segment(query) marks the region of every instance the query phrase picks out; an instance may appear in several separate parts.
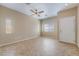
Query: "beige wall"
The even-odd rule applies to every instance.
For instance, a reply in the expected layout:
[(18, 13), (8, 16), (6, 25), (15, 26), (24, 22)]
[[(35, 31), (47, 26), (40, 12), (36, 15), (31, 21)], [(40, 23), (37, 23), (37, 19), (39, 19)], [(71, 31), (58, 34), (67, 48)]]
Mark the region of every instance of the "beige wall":
[(79, 7), (78, 5), (77, 12), (77, 45), (79, 48)]
[[(5, 44), (19, 41), (26, 39), (26, 40), (30, 38), (33, 38), (39, 36), (40, 32), (39, 31), (39, 26), (40, 24), (38, 20), (36, 19), (21, 13), (7, 8), (0, 6), (0, 45), (5, 45)], [(10, 34), (6, 33), (6, 22), (4, 22), (8, 19), (12, 21), (12, 33), (8, 33)]]
[[(50, 18), (42, 20), (41, 19), (42, 27), (42, 36), (46, 36), (51, 37), (57, 39), (57, 17), (50, 17)], [(51, 24), (52, 27), (54, 24), (54, 32), (53, 30), (49, 32), (45, 32), (43, 29), (43, 25), (46, 24)]]
[(76, 16), (77, 14), (77, 7), (75, 7), (73, 8), (61, 11), (58, 13), (58, 17), (62, 17), (71, 16)]

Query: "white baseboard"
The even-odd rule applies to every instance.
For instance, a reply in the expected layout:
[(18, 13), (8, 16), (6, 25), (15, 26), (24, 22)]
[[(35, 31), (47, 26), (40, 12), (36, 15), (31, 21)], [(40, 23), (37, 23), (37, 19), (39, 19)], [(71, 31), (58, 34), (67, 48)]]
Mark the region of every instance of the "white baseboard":
[(16, 43), (27, 40), (33, 39), (38, 37), (40, 36), (34, 36), (32, 37), (27, 38), (20, 40), (16, 41), (3, 44), (0, 45), (0, 47), (12, 44)]
[(59, 42), (67, 43), (71, 44), (75, 44), (76, 46), (76, 42), (70, 42), (59, 40)]

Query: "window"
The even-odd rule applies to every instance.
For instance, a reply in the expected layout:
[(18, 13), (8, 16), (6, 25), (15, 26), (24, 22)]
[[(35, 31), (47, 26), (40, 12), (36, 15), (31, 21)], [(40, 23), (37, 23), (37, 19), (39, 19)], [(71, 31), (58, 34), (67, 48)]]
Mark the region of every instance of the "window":
[(44, 24), (44, 28), (43, 26), (44, 29), (42, 29), (46, 32), (50, 32), (54, 31), (54, 24)]
[(48, 32), (49, 27), (48, 24), (45, 24), (44, 27), (44, 31), (47, 32)]
[(6, 19), (5, 21), (6, 25), (6, 33), (8, 34), (12, 33), (12, 21), (10, 19)]
[(53, 31), (55, 31), (55, 27), (53, 23), (51, 29), (51, 31), (55, 32)]

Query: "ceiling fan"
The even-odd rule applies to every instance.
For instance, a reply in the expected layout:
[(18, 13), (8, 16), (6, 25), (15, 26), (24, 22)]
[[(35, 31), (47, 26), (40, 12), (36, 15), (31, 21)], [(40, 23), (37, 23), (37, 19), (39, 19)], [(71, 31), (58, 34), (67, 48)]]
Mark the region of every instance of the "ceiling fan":
[(36, 9), (32, 6), (31, 5), (31, 3), (26, 3), (24, 4), (28, 5), (33, 8), (33, 9), (30, 10), (33, 14), (30, 16), (35, 15), (36, 15), (40, 17), (42, 13), (44, 13), (43, 9), (42, 11), (40, 11), (37, 9)]
[(40, 17), (43, 12), (44, 14), (44, 11), (39, 11), (36, 9), (32, 10), (34, 9), (29, 10), (34, 14), (31, 15), (36, 15)]

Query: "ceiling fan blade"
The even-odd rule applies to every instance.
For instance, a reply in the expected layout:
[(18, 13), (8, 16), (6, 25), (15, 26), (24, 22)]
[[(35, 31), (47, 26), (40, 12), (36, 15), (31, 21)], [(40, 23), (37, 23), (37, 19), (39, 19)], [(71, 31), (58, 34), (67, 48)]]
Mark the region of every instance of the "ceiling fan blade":
[(40, 13), (44, 13), (44, 11), (39, 11), (41, 12), (37, 12)]
[(35, 9), (36, 12), (39, 10)]
[(35, 11), (31, 9), (30, 11), (34, 13), (37, 13)]
[(40, 15), (38, 13), (37, 15), (40, 17)]
[(39, 14), (35, 14), (35, 13), (30, 16), (32, 16), (36, 15), (40, 17), (40, 15)]

